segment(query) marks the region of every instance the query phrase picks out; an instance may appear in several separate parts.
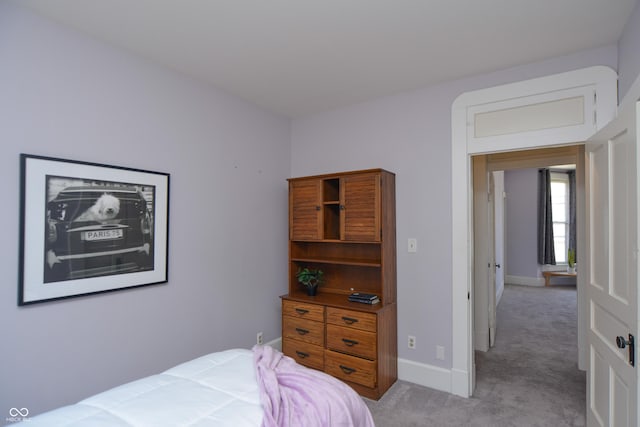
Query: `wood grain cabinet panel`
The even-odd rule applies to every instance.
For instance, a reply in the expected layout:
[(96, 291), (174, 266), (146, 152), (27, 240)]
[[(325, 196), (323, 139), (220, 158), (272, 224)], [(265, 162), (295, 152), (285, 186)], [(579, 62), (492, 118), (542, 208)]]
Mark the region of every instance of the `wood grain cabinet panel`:
[(365, 386), (365, 387), (374, 388), (376, 384), (376, 367), (375, 362), (359, 358), (328, 350), (325, 352), (325, 371), (331, 375), (347, 382), (351, 382)]
[[(379, 399), (397, 379), (397, 348), (395, 174), (381, 169), (366, 170), (289, 179), (289, 293), (282, 296), (282, 352), (306, 366), (321, 370), (344, 381), (362, 395), (372, 399)], [(296, 280), (296, 272), (304, 267), (323, 270), (325, 279), (316, 296), (309, 296)], [(377, 294), (381, 302), (373, 305), (350, 302), (347, 297), (354, 292)]]
[(381, 237), (380, 226), (380, 175), (375, 173), (371, 174), (366, 174), (351, 175), (344, 177), (341, 182), (342, 195), (341, 218), (341, 222), (342, 228), (341, 233), (343, 240), (362, 241), (380, 241)]
[(320, 370), (324, 370), (324, 347), (318, 346), (292, 339), (285, 339), (282, 344), (282, 349), (283, 353), (293, 358), (299, 363), (308, 367)]
[(308, 304), (284, 300), (282, 306), (282, 314), (291, 317), (322, 322), (324, 321), (325, 307), (314, 304)]
[(290, 238), (294, 240), (298, 239), (303, 240), (309, 239), (316, 240), (322, 238), (320, 231), (322, 227), (321, 202), (320, 195), (320, 182), (316, 181), (297, 181), (290, 184), (290, 215), (292, 227), (290, 227)]
[(327, 324), (326, 326), (327, 348), (336, 351), (357, 356), (371, 360), (375, 360), (377, 355), (376, 337), (376, 333), (359, 330), (350, 328)]
[(324, 338), (325, 334), (324, 323), (309, 320), (292, 318), (288, 316), (283, 316), (283, 339), (288, 338), (306, 342), (317, 345), (324, 346), (325, 344)]
[(356, 329), (367, 331), (376, 332), (377, 315), (370, 313), (364, 313), (351, 310), (348, 310), (331, 307), (327, 307), (327, 323), (340, 326), (345, 326)]

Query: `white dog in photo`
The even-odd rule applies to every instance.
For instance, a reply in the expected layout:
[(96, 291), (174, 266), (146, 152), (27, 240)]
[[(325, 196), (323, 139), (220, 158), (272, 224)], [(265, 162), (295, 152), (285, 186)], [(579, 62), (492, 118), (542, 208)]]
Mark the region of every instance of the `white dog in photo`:
[(117, 216), (120, 210), (120, 200), (113, 196), (105, 193), (97, 199), (94, 204), (73, 221), (95, 221), (100, 222), (112, 220)]

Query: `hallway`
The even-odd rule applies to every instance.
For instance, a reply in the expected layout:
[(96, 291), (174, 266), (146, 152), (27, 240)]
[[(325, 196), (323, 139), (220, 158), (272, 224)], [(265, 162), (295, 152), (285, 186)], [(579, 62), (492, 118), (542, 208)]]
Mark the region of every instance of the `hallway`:
[(495, 347), (486, 353), (475, 352), (477, 383), (474, 395), (468, 399), (400, 380), (378, 401), (365, 399), (378, 427), (422, 427), (426, 426), (449, 427), (572, 427), (585, 425), (586, 391), (586, 373), (577, 369), (576, 306), (576, 288), (563, 286), (537, 287), (507, 285), (498, 308), (498, 329)]
[(483, 401), (500, 402), (501, 406), (517, 409), (523, 418), (515, 425), (533, 425), (576, 426), (585, 425), (586, 395), (586, 373), (577, 369), (577, 330), (576, 287), (569, 286), (534, 287), (507, 285), (497, 311), (497, 325), (496, 346), (486, 353), (476, 352), (476, 368), (477, 382), (474, 397)]

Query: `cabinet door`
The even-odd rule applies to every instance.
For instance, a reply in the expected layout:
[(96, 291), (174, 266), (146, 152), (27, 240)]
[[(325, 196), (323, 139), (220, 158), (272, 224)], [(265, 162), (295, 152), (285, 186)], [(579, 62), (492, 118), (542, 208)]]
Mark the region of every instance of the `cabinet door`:
[(320, 180), (303, 180), (290, 182), (290, 190), (289, 194), (290, 202), (290, 240), (315, 240), (322, 239), (321, 232), (322, 228)]
[(380, 174), (362, 174), (346, 176), (342, 178), (340, 187), (342, 204), (341, 211), (341, 238), (344, 240), (357, 241), (380, 241)]

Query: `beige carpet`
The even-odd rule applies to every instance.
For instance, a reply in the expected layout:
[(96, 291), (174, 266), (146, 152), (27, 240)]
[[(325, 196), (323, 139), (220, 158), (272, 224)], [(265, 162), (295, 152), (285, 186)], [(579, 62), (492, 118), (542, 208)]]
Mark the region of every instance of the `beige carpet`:
[(488, 352), (476, 352), (477, 385), (473, 398), (466, 399), (399, 380), (378, 402), (365, 399), (378, 427), (429, 426), (554, 426), (585, 426), (586, 374), (577, 369), (577, 336), (576, 287), (553, 286), (545, 288), (507, 285), (498, 308), (498, 328), (495, 347)]

